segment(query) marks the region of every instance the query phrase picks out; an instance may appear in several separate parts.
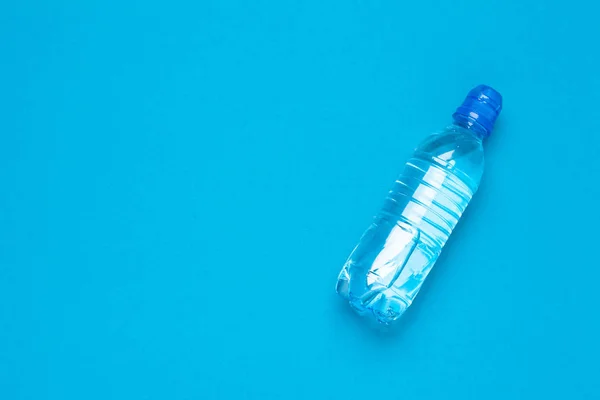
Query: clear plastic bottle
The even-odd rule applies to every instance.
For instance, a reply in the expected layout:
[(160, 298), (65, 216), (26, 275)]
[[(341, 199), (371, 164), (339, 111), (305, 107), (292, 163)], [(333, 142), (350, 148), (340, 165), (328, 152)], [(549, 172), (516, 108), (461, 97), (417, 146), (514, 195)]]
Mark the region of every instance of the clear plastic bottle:
[(396, 321), (411, 304), (440, 254), (443, 247), (478, 187), (484, 167), (483, 141), (491, 132), (502, 105), (501, 95), (489, 86), (480, 85), (469, 92), (466, 99), (453, 115), (454, 123), (441, 132), (430, 135), (418, 147), (390, 191), (380, 212), (376, 215), (372, 224), (366, 231), (344, 265), (339, 276), (336, 289), (359, 314), (372, 316), (379, 322), (386, 325)]

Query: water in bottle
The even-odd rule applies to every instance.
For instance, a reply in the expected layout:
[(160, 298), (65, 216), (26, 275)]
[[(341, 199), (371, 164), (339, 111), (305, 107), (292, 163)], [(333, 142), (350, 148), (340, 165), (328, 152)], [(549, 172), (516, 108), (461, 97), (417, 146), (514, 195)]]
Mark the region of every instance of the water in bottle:
[(390, 190), (382, 208), (364, 234), (344, 265), (339, 276), (336, 289), (359, 314), (371, 316), (381, 323), (387, 325), (397, 320), (412, 303), (448, 238), (478, 187), (484, 167), (483, 140), (489, 136), (502, 106), (502, 96), (489, 86), (480, 85), (469, 92), (465, 100), (453, 115), (453, 123), (441, 132), (430, 135), (419, 145)]

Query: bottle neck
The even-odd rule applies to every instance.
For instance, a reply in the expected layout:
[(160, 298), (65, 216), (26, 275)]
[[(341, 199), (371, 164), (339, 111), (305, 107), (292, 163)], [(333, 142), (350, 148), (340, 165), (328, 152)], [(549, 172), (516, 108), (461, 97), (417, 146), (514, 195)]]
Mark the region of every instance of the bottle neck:
[(478, 124), (467, 121), (461, 121), (455, 117), (452, 125), (460, 131), (467, 132), (475, 137), (481, 141), (489, 136), (487, 130)]

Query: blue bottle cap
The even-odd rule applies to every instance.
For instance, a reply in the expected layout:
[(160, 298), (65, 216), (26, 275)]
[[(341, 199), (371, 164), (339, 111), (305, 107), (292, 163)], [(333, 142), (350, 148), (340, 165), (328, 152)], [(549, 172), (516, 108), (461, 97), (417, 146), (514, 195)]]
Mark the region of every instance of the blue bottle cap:
[(495, 122), (502, 108), (502, 97), (499, 92), (488, 86), (484, 85), (479, 85), (470, 91), (460, 107), (459, 106), (453, 116), (454, 121), (462, 125), (473, 129), (479, 132), (485, 137), (489, 136), (493, 128)]

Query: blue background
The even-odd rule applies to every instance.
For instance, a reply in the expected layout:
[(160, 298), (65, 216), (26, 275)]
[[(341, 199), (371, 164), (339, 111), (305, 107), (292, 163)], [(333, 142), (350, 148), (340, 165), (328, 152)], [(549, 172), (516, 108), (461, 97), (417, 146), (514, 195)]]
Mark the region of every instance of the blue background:
[[(598, 281), (600, 106), (598, 5), (582, 1), (240, 1), (3, 1), (0, 14), (0, 399), (533, 399), (591, 399), (600, 397)], [(469, 89), (480, 83), (492, 85), (504, 95), (505, 106), (496, 130), (486, 144), (487, 164), (483, 184), (418, 298), (393, 336), (368, 329), (333, 292), (336, 275), (415, 145), (427, 134), (444, 127)]]

